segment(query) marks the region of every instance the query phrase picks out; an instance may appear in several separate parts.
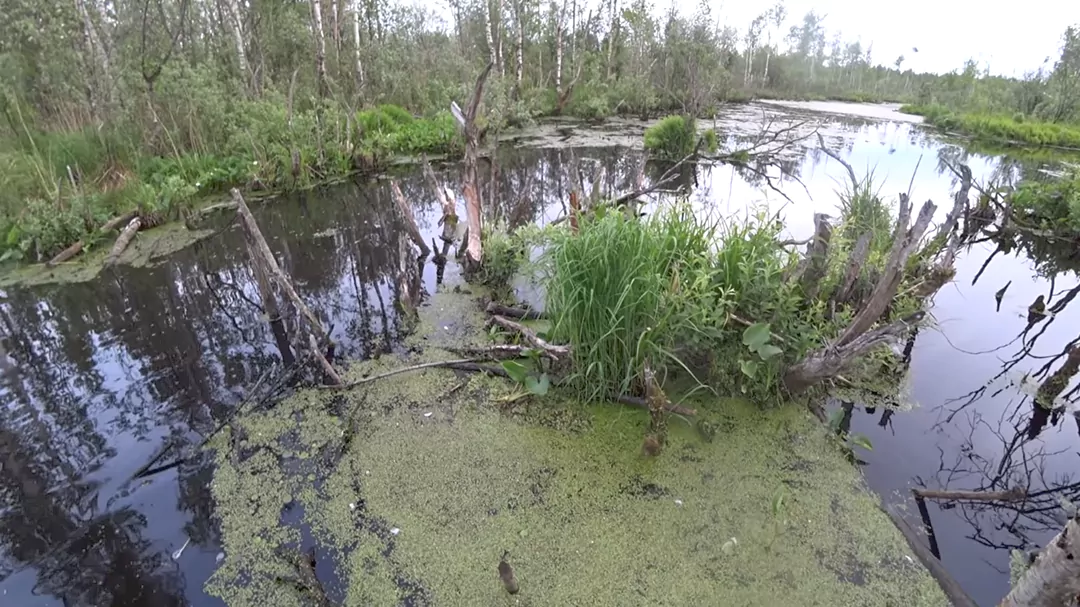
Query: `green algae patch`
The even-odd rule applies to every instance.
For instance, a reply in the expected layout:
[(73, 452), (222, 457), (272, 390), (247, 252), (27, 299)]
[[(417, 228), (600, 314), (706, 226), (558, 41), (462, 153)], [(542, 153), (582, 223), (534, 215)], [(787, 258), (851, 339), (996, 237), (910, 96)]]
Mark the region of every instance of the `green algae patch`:
[[(428, 375), (394, 377), (346, 394), (307, 390), (241, 423), (246, 450), (263, 447), (246, 459), (229, 453), (231, 438), (221, 437), (214, 487), (228, 557), (207, 588), (231, 605), (303, 604), (303, 596), (280, 579), (288, 579), (287, 563), (271, 549), (272, 543), (296, 541), (278, 515), (293, 497), (302, 505), (303, 523), (334, 558), (339, 580), (324, 580), (346, 605), (652, 604), (947, 605), (930, 576), (910, 560), (907, 547), (823, 429), (797, 408), (764, 411), (741, 401), (694, 402), (717, 431), (709, 443), (687, 424), (673, 422), (668, 445), (660, 458), (645, 458), (640, 452), (647, 414), (614, 406), (593, 407), (537, 400), (528, 406), (576, 407), (591, 422), (572, 430), (539, 424), (505, 411), (491, 400), (499, 382), (463, 377), (442, 369)], [(511, 600), (501, 588), (495, 566), (507, 554), (523, 590)], [(375, 373), (364, 364), (354, 365), (350, 373)], [(297, 462), (306, 453), (314, 467)]]

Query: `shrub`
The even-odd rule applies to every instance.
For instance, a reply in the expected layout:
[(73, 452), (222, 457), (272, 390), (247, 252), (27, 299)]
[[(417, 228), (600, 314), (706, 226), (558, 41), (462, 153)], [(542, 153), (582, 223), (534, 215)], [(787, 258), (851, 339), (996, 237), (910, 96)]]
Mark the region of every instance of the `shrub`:
[(695, 121), (692, 117), (673, 115), (665, 118), (655, 125), (646, 130), (644, 136), (644, 146), (646, 150), (663, 159), (672, 160), (678, 160), (693, 153), (698, 143)]

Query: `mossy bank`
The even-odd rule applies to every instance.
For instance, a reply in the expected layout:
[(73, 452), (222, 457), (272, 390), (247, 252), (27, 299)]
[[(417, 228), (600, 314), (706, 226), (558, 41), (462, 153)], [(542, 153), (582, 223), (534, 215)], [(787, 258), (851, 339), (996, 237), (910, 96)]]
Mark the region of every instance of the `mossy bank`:
[[(285, 548), (318, 546), (317, 572), (330, 600), (347, 605), (697, 605), (947, 605), (933, 580), (909, 555), (908, 548), (823, 427), (796, 406), (765, 411), (751, 403), (729, 400), (695, 401), (704, 425), (673, 420), (667, 449), (658, 459), (643, 456), (640, 448), (648, 414), (612, 405), (589, 407), (552, 398), (507, 404), (515, 388), (501, 380), (429, 370), (373, 382), (346, 393), (305, 389), (268, 410), (246, 416), (212, 443), (218, 461), (212, 487), (223, 532), (225, 558), (206, 588), (232, 605), (312, 605), (309, 593), (293, 582), (297, 571)], [(413, 346), (435, 341), (424, 334), (475, 325), (463, 294), (437, 294), (428, 308)], [(512, 597), (502, 589), (496, 567), (504, 554), (514, 566), (522, 592)], [(347, 374), (354, 379), (401, 365), (393, 356), (353, 365)], [(453, 357), (431, 344), (409, 362)]]

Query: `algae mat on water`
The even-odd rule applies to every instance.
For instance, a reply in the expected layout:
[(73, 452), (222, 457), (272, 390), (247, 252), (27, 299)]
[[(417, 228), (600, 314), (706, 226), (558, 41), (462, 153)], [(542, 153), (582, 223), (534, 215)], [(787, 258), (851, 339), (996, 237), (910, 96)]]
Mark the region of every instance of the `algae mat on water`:
[[(320, 545), (318, 573), (331, 600), (347, 605), (709, 605), (936, 606), (948, 604), (929, 575), (910, 558), (908, 548), (821, 426), (796, 407), (765, 411), (743, 401), (696, 402), (716, 430), (710, 442), (674, 419), (668, 449), (657, 459), (640, 454), (647, 414), (613, 406), (592, 408), (545, 399), (507, 411), (496, 404), (512, 389), (496, 380), (458, 377), (450, 371), (433, 370), (379, 381), (347, 395), (305, 390), (268, 411), (248, 416), (215, 443), (218, 465), (213, 485), (227, 556), (207, 587), (230, 605), (315, 605), (280, 545)], [(515, 568), (522, 592), (512, 597), (503, 591), (495, 568), (505, 553)], [(388, 362), (355, 365), (349, 374), (378, 373)]]

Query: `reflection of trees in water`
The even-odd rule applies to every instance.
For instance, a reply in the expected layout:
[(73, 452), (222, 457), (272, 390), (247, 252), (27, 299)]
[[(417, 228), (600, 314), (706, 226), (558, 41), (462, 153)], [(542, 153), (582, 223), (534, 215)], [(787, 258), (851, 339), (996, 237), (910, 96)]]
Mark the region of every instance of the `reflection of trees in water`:
[[(123, 486), (114, 495), (98, 496), (98, 488), (80, 479), (104, 465), (106, 475), (119, 481), (140, 463), (117, 458), (114, 440), (175, 440), (178, 452), (217, 424), (280, 351), (261, 311), (239, 231), (233, 230), (170, 256), (164, 264), (153, 268), (120, 268), (86, 284), (12, 290), (0, 310), (0, 331), (7, 354), (0, 389), (0, 453), (0, 537), (4, 576), (26, 567), (38, 568), (40, 593), (57, 595), (73, 604), (178, 605), (184, 592), (177, 566), (160, 545), (150, 548), (144, 514), (126, 507), (98, 514), (96, 504), (113, 505), (140, 488), (136, 483)], [(256, 212), (271, 247), (294, 277), (301, 296), (332, 325), (352, 355), (369, 356), (379, 344), (393, 344), (402, 330), (394, 310), (395, 277), (402, 267), (416, 267), (412, 258), (403, 266), (402, 232), (383, 189), (344, 186), (301, 204), (273, 204)], [(173, 517), (195, 545), (213, 546), (218, 540), (208, 488), (212, 471), (198, 458), (176, 467), (179, 515), (158, 509), (145, 515)]]

